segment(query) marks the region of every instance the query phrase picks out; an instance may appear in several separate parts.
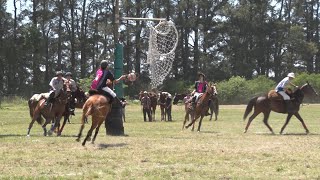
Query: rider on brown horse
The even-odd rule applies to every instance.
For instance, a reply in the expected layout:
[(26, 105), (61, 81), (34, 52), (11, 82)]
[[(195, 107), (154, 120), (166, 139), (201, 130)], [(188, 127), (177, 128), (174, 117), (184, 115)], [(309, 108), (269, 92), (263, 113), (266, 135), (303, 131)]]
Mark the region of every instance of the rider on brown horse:
[(48, 98), (45, 105), (49, 105), (49, 104), (53, 103), (55, 97), (56, 98), (58, 96), (64, 85), (64, 80), (62, 71), (57, 71), (56, 73), (56, 77), (53, 77), (50, 82), (49, 84), (51, 88), (49, 97)]
[[(207, 82), (205, 80), (205, 75), (202, 73), (198, 73), (198, 76), (199, 80), (195, 82), (194, 91), (190, 94), (193, 96), (191, 100), (193, 110), (195, 108), (196, 102), (205, 91), (206, 93), (206, 90), (208, 86)], [(211, 114), (209, 112), (208, 113), (207, 111), (206, 116)], [(209, 104), (210, 106), (210, 102), (209, 100)]]
[(116, 99), (120, 104), (120, 100), (116, 97), (116, 93), (113, 90), (113, 85), (118, 83), (121, 79), (122, 80), (126, 78), (126, 75), (122, 75), (119, 79), (115, 79), (113, 74), (108, 68), (108, 63), (106, 60), (102, 60), (100, 64), (100, 68), (97, 70), (95, 79), (93, 81), (91, 85), (91, 89), (96, 90), (102, 94), (110, 99), (109, 103), (112, 104), (113, 100)]
[(289, 73), (286, 77), (279, 82), (275, 89), (283, 98), (285, 102), (286, 106), (288, 112), (292, 112), (293, 110), (292, 103), (290, 99), (290, 97), (286, 92), (288, 89), (285, 87), (289, 84), (297, 88), (299, 87), (295, 85), (291, 82), (295, 77), (295, 74), (293, 73)]

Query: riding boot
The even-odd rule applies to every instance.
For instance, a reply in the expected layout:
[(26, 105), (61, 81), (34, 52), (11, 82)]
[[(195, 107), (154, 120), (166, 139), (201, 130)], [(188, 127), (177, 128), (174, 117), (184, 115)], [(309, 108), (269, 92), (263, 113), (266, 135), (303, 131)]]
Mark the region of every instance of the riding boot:
[(46, 98), (45, 104), (46, 106), (53, 102), (54, 97), (55, 93), (53, 91), (49, 96), (47, 100)]
[(294, 111), (293, 105), (291, 100), (285, 100), (286, 108), (288, 113), (293, 113)]

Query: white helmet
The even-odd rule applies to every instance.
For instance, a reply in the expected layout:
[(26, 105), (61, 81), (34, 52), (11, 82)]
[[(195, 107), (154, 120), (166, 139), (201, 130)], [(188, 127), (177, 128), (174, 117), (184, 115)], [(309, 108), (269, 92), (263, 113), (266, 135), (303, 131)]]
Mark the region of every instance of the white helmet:
[(295, 74), (291, 72), (291, 73), (288, 74), (287, 77), (295, 78)]

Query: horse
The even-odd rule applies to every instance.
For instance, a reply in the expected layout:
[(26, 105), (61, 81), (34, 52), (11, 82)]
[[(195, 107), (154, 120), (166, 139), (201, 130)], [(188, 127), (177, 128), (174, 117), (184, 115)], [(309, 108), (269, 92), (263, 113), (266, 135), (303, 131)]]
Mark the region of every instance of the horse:
[(200, 117), (198, 128), (198, 130), (196, 131), (200, 132), (201, 124), (202, 124), (202, 120), (206, 113), (209, 107), (208, 104), (210, 99), (214, 97), (216, 92), (216, 87), (215, 85), (211, 85), (211, 83), (210, 83), (205, 93), (199, 98), (197, 102), (194, 110), (190, 109), (189, 108), (189, 113), (193, 113), (193, 117), (191, 122), (186, 126), (185, 126), (187, 119), (185, 118), (189, 115), (188, 114), (187, 112), (186, 114), (182, 129), (185, 127), (186, 128), (191, 127), (189, 126), (193, 125), (192, 132), (194, 129), (194, 124), (196, 120)]
[(161, 113), (161, 121), (164, 121), (162, 120), (166, 121), (166, 113), (167, 115), (166, 108), (166, 102), (167, 96), (166, 98), (167, 92), (160, 92), (159, 95), (159, 99), (158, 103), (160, 107)]
[[(210, 117), (209, 121), (213, 120), (212, 119), (213, 113), (215, 114), (215, 122), (218, 118), (219, 110), (219, 101), (217, 96), (214, 96), (211, 100), (210, 98), (211, 102), (209, 107), (210, 111)], [(175, 95), (173, 99), (173, 104), (176, 105), (181, 99), (184, 102), (185, 106), (185, 112), (187, 112), (190, 106), (191, 105), (185, 102), (191, 99), (186, 99), (188, 95), (183, 93), (184, 94), (175, 94)], [(189, 120), (189, 117), (186, 119)], [(192, 116), (191, 113), (190, 115)]]
[(107, 116), (111, 110), (111, 106), (109, 102), (109, 98), (106, 97), (90, 90), (91, 95), (87, 100), (83, 106), (83, 111), (81, 121), (81, 125), (77, 140), (79, 142), (84, 128), (85, 120), (90, 114), (92, 117), (92, 123), (91, 127), (88, 132), (86, 137), (81, 145), (85, 146), (86, 141), (91, 139), (91, 136), (94, 129), (95, 129), (95, 133), (93, 138), (92, 140), (92, 144), (94, 144), (94, 142), (99, 131), (99, 129), (101, 125), (105, 120)]
[(185, 93), (179, 94), (176, 93), (174, 96), (173, 100), (173, 104), (176, 105), (177, 105), (179, 101), (183, 101), (184, 99), (188, 94)]
[[(77, 85), (77, 90), (73, 93), (73, 97), (71, 97), (76, 99), (75, 104), (75, 108), (80, 108), (82, 109), (84, 104), (88, 98), (83, 90), (78, 86)], [(60, 129), (59, 133), (61, 134), (67, 121), (71, 124), (70, 119), (71, 114), (69, 109), (70, 107), (70, 103), (72, 102), (67, 102), (69, 103), (65, 106), (65, 110), (63, 114), (64, 120)], [(61, 124), (57, 125), (60, 126), (60, 125)], [(86, 121), (87, 123), (87, 120)]]
[[(151, 102), (151, 110), (152, 120), (155, 121), (155, 113), (157, 105), (158, 98), (156, 93), (152, 92), (148, 92), (148, 97), (150, 98)], [(140, 91), (139, 96), (139, 97), (140, 102), (143, 96), (144, 96), (143, 91)]]
[(293, 115), (301, 122), (307, 134), (309, 133), (309, 131), (302, 118), (299, 113), (300, 105), (302, 102), (305, 95), (310, 95), (315, 96), (319, 95), (317, 93), (311, 85), (308, 82), (302, 86), (294, 91), (292, 95), (293, 99), (292, 101), (291, 99), (293, 106), (293, 112), (288, 113), (286, 107), (286, 105), (281, 95), (275, 92), (277, 91), (273, 90), (272, 90), (268, 93), (271, 94), (275, 94), (278, 96), (276, 97), (268, 97), (268, 95), (265, 95), (252, 98), (249, 102), (246, 108), (243, 118), (245, 120), (249, 114), (252, 110), (254, 107), (254, 111), (252, 115), (250, 116), (244, 131), (244, 133), (246, 133), (250, 125), (250, 124), (253, 120), (258, 114), (263, 113), (264, 115), (263, 121), (264, 123), (271, 132), (273, 134), (275, 133), (268, 123), (268, 119), (271, 111), (275, 111), (273, 112), (288, 114), (285, 123), (281, 129), (280, 134), (282, 134), (285, 128)]
[[(32, 119), (32, 120), (29, 125), (27, 136), (30, 136), (30, 132), (34, 122), (36, 121), (41, 125), (43, 121), (43, 116), (46, 120), (45, 122), (42, 126), (42, 127), (44, 131), (44, 136), (48, 135), (52, 135), (53, 130), (55, 129), (60, 122), (60, 120), (64, 112), (66, 104), (68, 103), (71, 94), (70, 87), (65, 84), (61, 90), (58, 95), (55, 99), (53, 103), (49, 105), (45, 105), (45, 98), (39, 98), (41, 99), (37, 102), (35, 108), (34, 105), (34, 101), (30, 100), (28, 102), (30, 111), (30, 115)], [(46, 125), (53, 121), (53, 123), (51, 128), (47, 133), (46, 126)]]

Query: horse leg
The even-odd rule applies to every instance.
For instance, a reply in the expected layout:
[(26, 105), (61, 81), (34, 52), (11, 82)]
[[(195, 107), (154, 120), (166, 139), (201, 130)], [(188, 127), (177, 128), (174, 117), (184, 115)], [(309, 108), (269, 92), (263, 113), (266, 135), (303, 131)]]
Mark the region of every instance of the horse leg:
[(270, 125), (268, 123), (268, 119), (271, 111), (267, 111), (269, 112), (264, 112), (264, 117), (263, 121), (264, 123), (268, 128), (271, 132), (273, 135), (274, 133), (274, 132)]
[(198, 126), (198, 130), (196, 131), (200, 132), (200, 130), (202, 123), (203, 116), (201, 116), (199, 122)]
[(65, 115), (64, 118), (64, 120), (59, 132), (57, 133), (61, 135), (62, 132), (67, 121), (68, 120), (69, 122), (69, 115)]
[(216, 103), (214, 110), (215, 114), (215, 121), (217, 121), (219, 112), (219, 105)]
[(35, 119), (33, 117), (32, 120), (29, 125), (28, 129), (27, 136), (30, 136), (30, 132), (33, 125), (35, 121)]
[(304, 121), (298, 112), (297, 112), (294, 114), (302, 124), (306, 132), (307, 135), (309, 132), (309, 131), (305, 123), (304, 122)]
[(96, 126), (96, 130), (94, 136), (92, 140), (92, 144), (94, 144), (94, 142), (99, 131), (99, 129), (101, 125), (104, 121), (105, 117), (101, 119), (100, 120), (97, 127)]
[(83, 130), (85, 126), (86, 120), (87, 122), (87, 117), (85, 111), (84, 111), (81, 118), (81, 124), (79, 133), (77, 137), (79, 137), (75, 140), (79, 142), (82, 135)]
[(246, 133), (251, 123), (255, 117), (259, 114), (260, 114), (260, 112), (256, 112), (256, 110), (252, 116), (250, 116), (250, 117), (245, 128), (244, 133)]
[(92, 118), (92, 125), (90, 129), (87, 134), (87, 135), (82, 144), (84, 147), (85, 145), (87, 140), (90, 140), (90, 138), (94, 129), (95, 129), (97, 125), (96, 126), (95, 118)]
[(291, 113), (290, 112), (287, 116), (285, 123), (281, 129), (280, 134), (284, 133), (283, 132), (283, 131), (289, 122), (293, 114)]
[[(210, 111), (210, 115), (211, 113), (209, 121), (213, 120), (212, 119), (213, 114), (214, 110), (214, 107), (212, 105), (209, 107)], [(213, 103), (212, 101), (211, 103)]]
[(183, 130), (185, 126), (187, 120), (188, 122), (189, 120), (189, 114), (190, 114), (187, 110), (186, 112), (183, 124), (182, 129)]
[(44, 132), (44, 136), (48, 136), (47, 135), (46, 125), (50, 122), (50, 118), (49, 121), (47, 118), (45, 122), (42, 126)]

